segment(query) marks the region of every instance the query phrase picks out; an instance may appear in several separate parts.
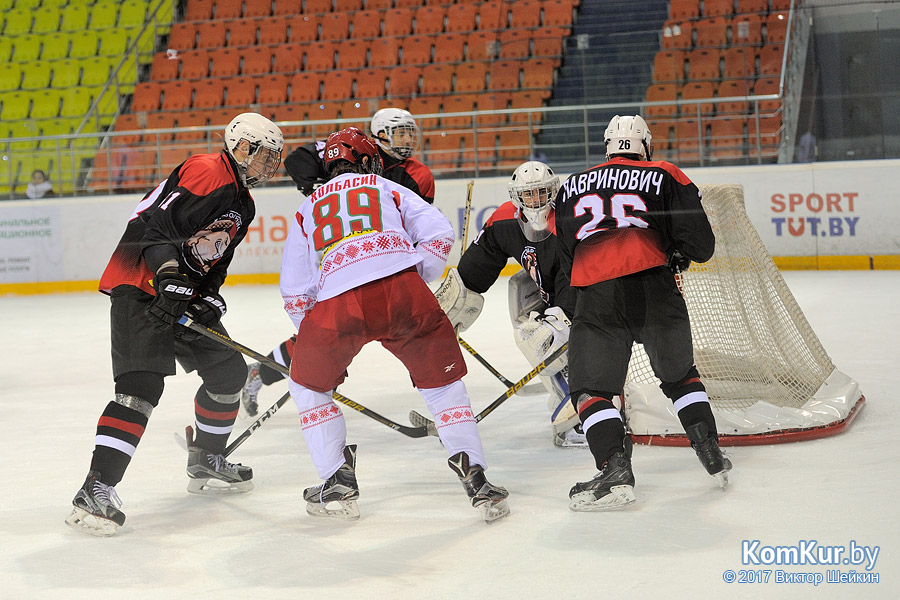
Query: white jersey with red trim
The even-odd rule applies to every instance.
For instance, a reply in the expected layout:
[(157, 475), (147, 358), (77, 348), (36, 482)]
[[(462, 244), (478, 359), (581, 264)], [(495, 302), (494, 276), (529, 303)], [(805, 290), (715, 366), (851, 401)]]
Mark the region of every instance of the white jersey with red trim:
[(318, 301), (334, 297), (346, 291), (414, 266), (425, 281), (432, 281), (442, 276), (455, 236), (452, 225), (440, 211), (407, 188), (377, 175), (346, 173), (332, 179), (314, 191), (298, 209), (288, 235), (283, 253), (280, 285), (286, 311), (297, 327), (306, 313)]

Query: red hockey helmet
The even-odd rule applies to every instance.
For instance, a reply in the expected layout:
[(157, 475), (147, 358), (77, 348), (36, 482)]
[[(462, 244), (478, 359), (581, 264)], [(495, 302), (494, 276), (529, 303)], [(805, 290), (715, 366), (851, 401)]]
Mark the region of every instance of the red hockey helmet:
[(331, 172), (333, 165), (338, 161), (345, 161), (356, 167), (357, 172), (364, 173), (381, 173), (381, 167), (380, 156), (376, 144), (356, 127), (349, 127), (329, 135), (324, 148), (323, 157), (326, 171)]

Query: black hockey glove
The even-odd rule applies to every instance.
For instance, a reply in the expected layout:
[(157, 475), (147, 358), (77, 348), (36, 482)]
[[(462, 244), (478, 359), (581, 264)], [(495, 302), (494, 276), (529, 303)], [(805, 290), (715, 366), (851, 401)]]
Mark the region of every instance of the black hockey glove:
[(194, 288), (187, 276), (179, 272), (176, 266), (161, 267), (154, 278), (154, 287), (156, 291), (156, 295), (146, 309), (146, 313), (158, 328), (165, 329), (173, 326), (184, 313), (188, 306), (194, 293)]
[(667, 253), (667, 266), (673, 273), (677, 274), (681, 273), (689, 268), (692, 261), (683, 255), (678, 249), (670, 248)]
[(227, 311), (226, 304), (222, 296), (217, 293), (205, 293), (191, 301), (184, 314), (193, 321), (206, 327), (212, 327), (219, 322), (221, 318)]

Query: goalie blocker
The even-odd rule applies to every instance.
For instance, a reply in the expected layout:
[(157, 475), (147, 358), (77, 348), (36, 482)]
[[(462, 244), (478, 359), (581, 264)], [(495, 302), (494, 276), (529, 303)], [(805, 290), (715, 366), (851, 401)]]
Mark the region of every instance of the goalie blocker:
[(441, 308), (446, 314), (457, 333), (466, 331), (475, 321), (483, 309), (484, 299), (482, 295), (466, 288), (456, 268), (451, 268), (448, 272), (440, 286), (434, 293)]

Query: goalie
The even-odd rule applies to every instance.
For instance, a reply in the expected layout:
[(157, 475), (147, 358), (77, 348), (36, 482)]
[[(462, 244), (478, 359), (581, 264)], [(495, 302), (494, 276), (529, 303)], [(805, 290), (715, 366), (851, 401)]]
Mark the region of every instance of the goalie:
[[(508, 285), (509, 308), (516, 344), (534, 368), (569, 340), (569, 316), (574, 312), (574, 292), (559, 265), (553, 201), (559, 187), (559, 179), (545, 163), (530, 160), (516, 168), (508, 185), (510, 200), (502, 204), (491, 216), (461, 258), (457, 269), (452, 269), (436, 292), (439, 302), (458, 331), (465, 331), (479, 315), (483, 304), (481, 295), (493, 285), (511, 257), (524, 268), (511, 278)], [(587, 446), (577, 415), (570, 400), (567, 377), (567, 354), (541, 371), (540, 378), (550, 394), (549, 403), (555, 445), (563, 447)]]

